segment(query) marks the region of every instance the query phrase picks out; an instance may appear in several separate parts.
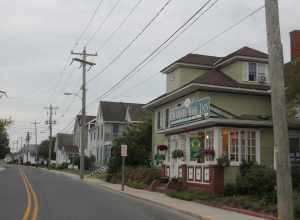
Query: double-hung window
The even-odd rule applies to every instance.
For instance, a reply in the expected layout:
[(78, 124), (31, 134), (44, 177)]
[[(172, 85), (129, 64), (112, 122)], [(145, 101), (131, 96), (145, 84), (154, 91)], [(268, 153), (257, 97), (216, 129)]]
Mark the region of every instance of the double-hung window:
[(248, 65), (247, 71), (247, 75), (246, 80), (250, 82), (266, 82), (267, 80), (267, 64), (263, 63), (257, 63), (249, 62)]
[(248, 81), (254, 82), (257, 81), (257, 64), (255, 63), (248, 63)]
[(159, 110), (157, 113), (156, 120), (157, 118), (156, 124), (157, 122), (157, 130), (160, 130), (161, 128), (161, 113)]
[(119, 132), (119, 125), (117, 124), (113, 124), (112, 129), (112, 133), (114, 137), (118, 136)]
[(229, 157), (230, 161), (235, 162), (239, 162), (239, 132), (237, 130), (233, 130), (230, 132), (229, 145)]

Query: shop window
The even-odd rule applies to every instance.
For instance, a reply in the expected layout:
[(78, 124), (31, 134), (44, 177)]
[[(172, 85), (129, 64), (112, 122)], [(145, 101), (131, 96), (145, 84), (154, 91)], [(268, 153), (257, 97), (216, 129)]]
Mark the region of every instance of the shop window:
[(238, 131), (234, 131), (230, 132), (230, 152), (229, 157), (230, 161), (234, 162), (238, 162), (239, 160), (239, 144)]

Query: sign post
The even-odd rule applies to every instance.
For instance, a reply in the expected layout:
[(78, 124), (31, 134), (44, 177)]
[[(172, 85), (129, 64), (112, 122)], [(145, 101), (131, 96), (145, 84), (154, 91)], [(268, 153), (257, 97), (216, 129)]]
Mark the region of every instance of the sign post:
[(120, 190), (124, 191), (125, 179), (125, 159), (127, 156), (127, 145), (121, 145), (121, 149), (122, 165), (122, 189)]

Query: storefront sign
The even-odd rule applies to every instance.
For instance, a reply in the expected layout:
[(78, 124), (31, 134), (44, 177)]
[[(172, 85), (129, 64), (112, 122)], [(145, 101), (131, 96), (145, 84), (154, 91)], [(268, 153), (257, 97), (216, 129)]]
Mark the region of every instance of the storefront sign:
[(195, 120), (203, 120), (209, 117), (210, 111), (210, 98), (208, 97), (195, 101), (191, 101), (190, 99), (186, 99), (183, 106), (177, 107), (171, 110), (170, 113), (170, 125), (173, 126), (186, 123)]

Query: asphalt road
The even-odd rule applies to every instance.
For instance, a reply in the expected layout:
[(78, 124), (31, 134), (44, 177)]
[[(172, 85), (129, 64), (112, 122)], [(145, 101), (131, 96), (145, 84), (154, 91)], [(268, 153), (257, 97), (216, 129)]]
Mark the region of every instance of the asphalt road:
[[(0, 172), (0, 219), (10, 220), (91, 220), (95, 219), (104, 220), (194, 220), (195, 218), (179, 213), (152, 203), (130, 197), (117, 192), (113, 192), (99, 186), (92, 186), (79, 180), (68, 177), (64, 175), (53, 173), (39, 169), (27, 167), (12, 167)], [(29, 217), (26, 219), (26, 211), (30, 210)]]

